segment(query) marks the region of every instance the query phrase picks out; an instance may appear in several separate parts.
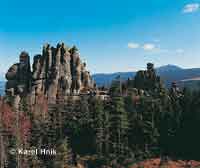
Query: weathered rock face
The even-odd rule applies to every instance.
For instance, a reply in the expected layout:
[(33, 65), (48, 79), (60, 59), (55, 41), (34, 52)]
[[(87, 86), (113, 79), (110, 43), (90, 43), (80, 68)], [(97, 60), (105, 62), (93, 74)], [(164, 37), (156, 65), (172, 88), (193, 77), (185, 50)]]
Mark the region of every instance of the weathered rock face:
[(48, 44), (44, 45), (43, 50), (41, 55), (34, 56), (32, 71), (31, 73), (29, 55), (25, 52), (21, 52), (19, 63), (12, 65), (8, 71), (6, 75), (6, 79), (8, 80), (6, 90), (6, 94), (11, 96), (20, 95), (29, 95), (31, 98), (33, 104), (38, 95), (45, 95), (51, 103), (55, 102), (58, 96), (62, 95), (64, 97), (71, 95), (77, 95), (83, 92), (89, 91), (94, 88), (94, 84), (89, 72), (86, 69), (86, 64), (81, 62), (80, 57), (78, 51), (76, 47), (68, 48), (62, 43), (57, 45), (56, 48), (52, 47)]
[(156, 75), (155, 68), (154, 70), (154, 65), (152, 63), (148, 63), (147, 66), (147, 70), (143, 71), (138, 71), (135, 77), (135, 87), (141, 89), (148, 90), (152, 90), (159, 89), (163, 87), (162, 84), (160, 77)]

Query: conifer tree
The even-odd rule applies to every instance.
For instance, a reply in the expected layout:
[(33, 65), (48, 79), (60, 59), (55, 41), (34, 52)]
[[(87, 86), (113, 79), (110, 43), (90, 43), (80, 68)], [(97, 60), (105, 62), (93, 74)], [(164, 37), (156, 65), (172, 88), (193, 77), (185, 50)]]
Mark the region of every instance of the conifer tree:
[(127, 113), (125, 110), (123, 97), (113, 97), (112, 99), (110, 113), (110, 129), (111, 135), (110, 139), (112, 147), (112, 151), (114, 155), (118, 156), (121, 155), (125, 155), (127, 150), (128, 144), (127, 131), (128, 133), (129, 126)]
[(100, 99), (96, 98), (95, 98), (92, 103), (91, 108), (93, 115), (93, 124), (94, 122), (93, 126), (95, 130), (96, 136), (96, 143), (97, 153), (101, 156), (102, 156), (104, 152), (103, 145), (104, 147), (105, 138), (106, 126), (107, 126), (105, 115), (106, 115), (105, 112), (103, 103)]

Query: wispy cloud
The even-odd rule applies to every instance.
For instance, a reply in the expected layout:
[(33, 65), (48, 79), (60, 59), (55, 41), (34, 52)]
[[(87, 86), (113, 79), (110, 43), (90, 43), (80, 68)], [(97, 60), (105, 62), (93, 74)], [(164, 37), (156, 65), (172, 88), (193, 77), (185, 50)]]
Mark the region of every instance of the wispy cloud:
[(153, 43), (148, 43), (142, 44), (131, 42), (128, 43), (128, 48), (133, 49), (138, 49), (138, 48), (142, 49), (146, 51), (151, 51), (157, 49), (158, 49), (160, 48)]
[(151, 51), (155, 49), (156, 48), (155, 44), (151, 43), (147, 43), (143, 45), (143, 49), (149, 51)]
[(185, 50), (181, 48), (174, 49), (170, 49), (162, 48), (158, 42), (156, 43), (157, 42), (142, 43), (144, 44), (138, 43), (130, 42), (126, 45), (128, 45), (128, 48), (133, 49), (142, 49), (143, 51), (157, 54), (177, 54), (179, 55), (184, 54)]
[(182, 12), (185, 13), (192, 13), (198, 11), (200, 7), (200, 4), (198, 3), (193, 3), (185, 5)]
[(135, 49), (140, 47), (140, 44), (131, 42), (128, 43), (128, 48)]
[(178, 49), (177, 48), (176, 53), (180, 54), (184, 53), (184, 50), (182, 49)]

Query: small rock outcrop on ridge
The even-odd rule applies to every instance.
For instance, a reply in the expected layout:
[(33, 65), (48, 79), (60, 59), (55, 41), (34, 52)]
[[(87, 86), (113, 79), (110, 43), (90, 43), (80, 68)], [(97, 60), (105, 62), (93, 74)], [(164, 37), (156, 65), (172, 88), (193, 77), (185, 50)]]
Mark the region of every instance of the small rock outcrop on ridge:
[(12, 96), (19, 94), (21, 95), (30, 91), (31, 81), (31, 73), (30, 62), (30, 58), (27, 52), (22, 52), (19, 57), (19, 63), (14, 64), (11, 66), (6, 74), (6, 79), (8, 80), (6, 84), (6, 94)]
[(141, 89), (155, 91), (155, 90), (163, 88), (163, 85), (159, 76), (156, 75), (156, 70), (155, 72), (154, 64), (150, 63), (147, 63), (147, 70), (142, 70), (137, 72), (137, 73), (134, 80), (135, 80), (135, 87), (139, 89)]
[(8, 80), (6, 84), (6, 95), (13, 97), (19, 96), (20, 97), (28, 95), (31, 99), (32, 104), (38, 95), (43, 95), (47, 97), (49, 103), (54, 103), (58, 96), (62, 95), (64, 99), (64, 97), (75, 95), (78, 95), (82, 93), (88, 93), (94, 89), (94, 83), (90, 75), (89, 71), (86, 70), (86, 64), (82, 63), (79, 55), (78, 50), (75, 46), (71, 48), (66, 47), (63, 43), (58, 43), (56, 48), (51, 46), (48, 44), (44, 45), (43, 48), (42, 54), (34, 56), (33, 64), (32, 69), (32, 73), (30, 66), (30, 58), (27, 52), (21, 52), (19, 62), (11, 66), (6, 74), (6, 79)]

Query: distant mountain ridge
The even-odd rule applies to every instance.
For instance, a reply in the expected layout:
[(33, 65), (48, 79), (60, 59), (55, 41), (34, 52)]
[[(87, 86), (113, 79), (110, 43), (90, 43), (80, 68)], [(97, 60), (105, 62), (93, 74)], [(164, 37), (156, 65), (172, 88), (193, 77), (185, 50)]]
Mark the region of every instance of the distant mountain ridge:
[(174, 71), (182, 70), (184, 69), (180, 67), (175, 65), (167, 64), (169, 65), (166, 65), (156, 68), (157, 72), (166, 72), (171, 71), (169, 72)]
[[(197, 80), (200, 76), (200, 68), (197, 68), (185, 69), (175, 65), (169, 65), (171, 64), (167, 65), (156, 68), (156, 70), (159, 76), (161, 76), (161, 78), (166, 86), (167, 87), (169, 87), (173, 81), (180, 82), (182, 86), (185, 80), (190, 80), (190, 84), (194, 77), (195, 81), (199, 81)], [(93, 78), (96, 82), (98, 86), (104, 86), (102, 85), (108, 86), (110, 85), (113, 79), (120, 75), (123, 81), (129, 78), (133, 78), (135, 76), (136, 72), (116, 72), (118, 73), (102, 74), (95, 74), (92, 76)]]
[(122, 79), (123, 80), (127, 80), (125, 79), (131, 78), (135, 76), (136, 72), (118, 72), (116, 73), (100, 73), (92, 75), (92, 77), (98, 86), (109, 86), (114, 79), (118, 76), (119, 76), (119, 74)]
[[(166, 87), (170, 87), (171, 83), (174, 81), (178, 82), (181, 86), (186, 86), (193, 87), (200, 86), (200, 68), (196, 68), (186, 69), (179, 67), (175, 65), (166, 65), (164, 66), (163, 66), (156, 68), (158, 75), (160, 75)], [(117, 72), (115, 73), (107, 73), (109, 74), (104, 73), (100, 73), (92, 75), (93, 79), (94, 79), (98, 86), (109, 86), (114, 79), (118, 76), (120, 75), (123, 81), (129, 78), (133, 78), (135, 76), (136, 72)], [(0, 81), (0, 95), (4, 95), (5, 81)]]

